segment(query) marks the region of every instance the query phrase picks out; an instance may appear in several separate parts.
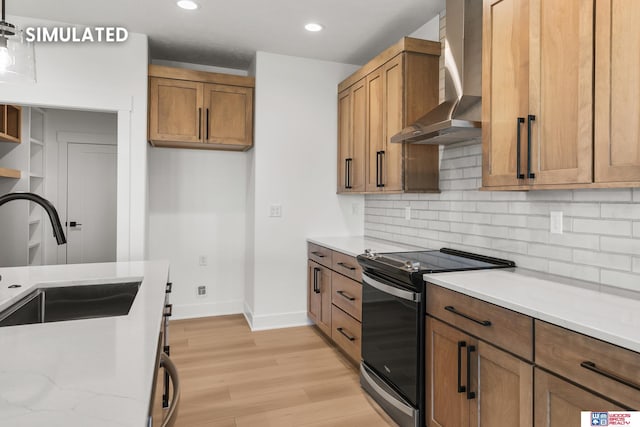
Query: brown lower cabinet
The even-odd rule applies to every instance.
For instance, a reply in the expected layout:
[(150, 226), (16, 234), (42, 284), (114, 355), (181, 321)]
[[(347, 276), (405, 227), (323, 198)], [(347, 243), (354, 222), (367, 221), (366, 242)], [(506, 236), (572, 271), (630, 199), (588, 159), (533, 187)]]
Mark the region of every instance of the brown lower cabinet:
[(533, 397), (532, 399), (533, 365), (442, 322), (427, 316), (426, 359), (427, 400), (426, 404), (427, 426), (434, 427), (485, 426), (494, 427), (532, 426)]
[(317, 245), (308, 243), (308, 316), (318, 327), (327, 336), (356, 364), (360, 364), (361, 356), (361, 320), (362, 298), (361, 269), (356, 259), (352, 256)]

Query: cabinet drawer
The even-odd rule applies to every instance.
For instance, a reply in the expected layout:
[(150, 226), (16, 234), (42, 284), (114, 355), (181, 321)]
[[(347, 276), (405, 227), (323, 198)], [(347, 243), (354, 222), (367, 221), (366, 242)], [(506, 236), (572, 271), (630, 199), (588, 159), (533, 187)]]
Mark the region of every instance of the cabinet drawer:
[(362, 280), (362, 268), (354, 257), (338, 252), (334, 251), (332, 255), (332, 269), (356, 281), (361, 282)]
[(529, 317), (457, 292), (452, 291), (432, 284), (427, 284), (427, 313), (461, 329), (481, 339), (504, 349), (527, 360), (533, 360), (533, 319)]
[(333, 304), (341, 309), (353, 317), (357, 320), (361, 321), (362, 301), (362, 284), (335, 272), (332, 272), (332, 294), (331, 299)]
[(359, 363), (361, 359), (361, 323), (357, 321), (334, 305), (332, 305), (332, 329), (331, 336), (335, 343), (342, 349), (357, 363)]
[(640, 354), (542, 321), (536, 320), (535, 325), (535, 349), (536, 364), (556, 373), (616, 402), (631, 408), (640, 409)]
[(308, 243), (308, 258), (328, 268), (332, 268), (332, 251), (329, 249), (312, 243)]

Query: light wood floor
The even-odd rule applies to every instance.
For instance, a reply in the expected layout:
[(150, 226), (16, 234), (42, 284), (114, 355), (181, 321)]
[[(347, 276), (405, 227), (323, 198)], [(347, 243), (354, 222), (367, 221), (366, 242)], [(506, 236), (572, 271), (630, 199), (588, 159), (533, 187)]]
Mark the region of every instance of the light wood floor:
[(300, 427), (307, 426), (386, 427), (395, 425), (360, 388), (357, 369), (313, 327), (299, 327), (256, 332), (251, 332), (242, 314), (170, 322), (171, 357), (178, 369), (182, 386), (182, 395), (176, 427)]

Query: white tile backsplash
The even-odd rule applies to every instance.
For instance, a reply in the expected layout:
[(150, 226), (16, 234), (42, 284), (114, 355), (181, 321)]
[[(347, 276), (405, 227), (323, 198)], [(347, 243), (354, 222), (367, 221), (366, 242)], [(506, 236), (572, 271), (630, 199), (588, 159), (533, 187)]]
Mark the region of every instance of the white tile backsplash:
[[(480, 191), (481, 177), (481, 143), (444, 147), (441, 158), (441, 193), (389, 195), (379, 194), (365, 196), (365, 235), (431, 248), (450, 247), (514, 260), (519, 266), (628, 289), (640, 290), (640, 189), (594, 189), (515, 192)], [(550, 234), (550, 211), (563, 211), (563, 234)], [(404, 206), (411, 206), (411, 220), (404, 220)]]

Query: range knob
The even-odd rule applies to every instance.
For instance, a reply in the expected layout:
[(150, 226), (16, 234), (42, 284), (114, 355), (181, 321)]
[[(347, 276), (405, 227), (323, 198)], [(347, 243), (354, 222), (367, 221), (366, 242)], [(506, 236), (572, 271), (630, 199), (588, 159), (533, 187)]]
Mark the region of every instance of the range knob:
[(370, 259), (376, 259), (378, 256), (377, 252), (376, 252), (372, 249), (365, 249), (365, 256), (369, 258)]
[(404, 265), (405, 269), (406, 269), (409, 271), (419, 271), (420, 267), (420, 263), (418, 262), (406, 261)]

